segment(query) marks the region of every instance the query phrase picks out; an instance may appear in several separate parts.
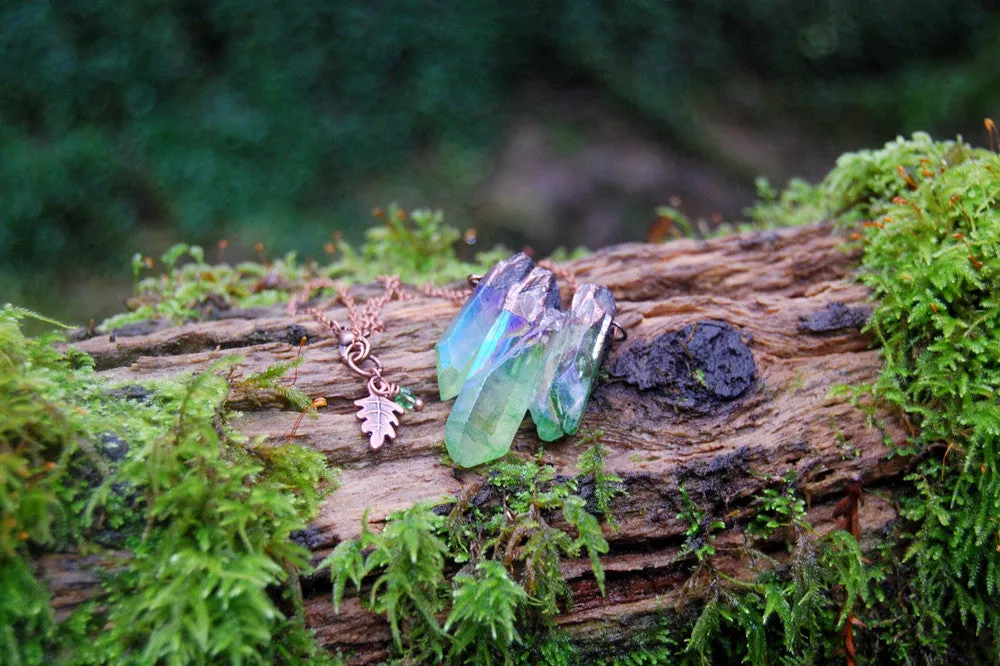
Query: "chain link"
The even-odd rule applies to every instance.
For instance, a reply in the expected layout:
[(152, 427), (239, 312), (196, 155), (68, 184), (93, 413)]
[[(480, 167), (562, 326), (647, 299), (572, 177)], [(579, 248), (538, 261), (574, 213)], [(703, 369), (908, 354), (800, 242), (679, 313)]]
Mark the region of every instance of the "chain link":
[(472, 293), (472, 289), (457, 289), (437, 287), (431, 282), (426, 282), (422, 288), (423, 294), (429, 297), (440, 298), (446, 299), (456, 305), (461, 305), (468, 297)]

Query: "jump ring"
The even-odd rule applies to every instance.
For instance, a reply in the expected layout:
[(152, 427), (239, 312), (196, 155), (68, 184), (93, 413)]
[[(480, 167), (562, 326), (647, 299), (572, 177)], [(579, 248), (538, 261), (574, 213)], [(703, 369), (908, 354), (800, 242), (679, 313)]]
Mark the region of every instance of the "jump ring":
[(389, 398), (394, 397), (399, 391), (399, 387), (385, 380), (380, 374), (376, 373), (371, 376), (368, 383), (369, 390), (372, 394), (379, 395)]
[(627, 332), (621, 325), (614, 321), (613, 320), (612, 326), (616, 333), (620, 333), (620, 337), (614, 334), (612, 340), (616, 342), (621, 342), (627, 340), (628, 336)]
[(341, 354), (344, 359), (352, 358), (355, 362), (359, 362), (367, 358), (371, 350), (370, 342), (364, 337), (353, 337), (348, 344), (341, 346)]
[[(383, 367), (381, 362), (376, 358), (370, 356), (371, 348), (370, 344), (366, 338), (362, 337), (356, 339), (349, 345), (341, 349), (342, 358), (352, 371), (362, 376), (369, 377), (373, 377), (382, 371)], [(360, 366), (366, 360), (370, 361), (373, 367), (365, 369)]]
[(350, 368), (357, 374), (366, 377), (375, 377), (384, 369), (380, 361), (373, 357), (369, 357), (367, 360), (371, 362), (372, 367), (368, 368), (363, 368), (358, 365), (353, 358), (348, 357), (345, 361)]

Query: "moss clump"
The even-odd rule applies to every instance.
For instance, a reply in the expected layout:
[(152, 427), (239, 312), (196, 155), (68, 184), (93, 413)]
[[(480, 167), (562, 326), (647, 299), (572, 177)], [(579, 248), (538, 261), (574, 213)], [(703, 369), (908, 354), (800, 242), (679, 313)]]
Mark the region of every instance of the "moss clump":
[[(326, 482), (321, 455), (299, 448), (285, 447), (280, 458), (259, 456), (251, 444), (230, 430), (223, 406), (228, 390), (226, 379), (209, 370), (184, 384), (165, 386), (160, 394), (172, 422), (159, 436), (148, 441), (108, 481), (131, 484), (144, 497), (145, 530), (112, 601), (107, 620), (113, 627), (96, 643), (99, 661), (111, 663), (134, 658), (143, 663), (195, 663), (210, 658), (231, 662), (272, 663), (285, 619), (268, 589), (283, 583), (297, 586), (297, 574), (308, 567), (308, 551), (289, 540), (291, 531), (303, 528), (318, 506), (318, 495), (303, 503), (296, 496)], [(107, 496), (100, 492), (95, 503)], [(287, 598), (297, 597), (293, 589)]]
[[(801, 498), (788, 489), (790, 481), (784, 479), (782, 492), (767, 493), (761, 502), (762, 512), (780, 528), (786, 529), (791, 558), (781, 566), (748, 541), (739, 547), (717, 547), (714, 534), (722, 524), (681, 490), (681, 510), (678, 517), (690, 525), (675, 563), (689, 569), (689, 577), (677, 606), (664, 606), (655, 617), (633, 619), (628, 637), (573, 639), (557, 630), (529, 634), (517, 647), (514, 663), (576, 666), (596, 662), (619, 666), (650, 665), (698, 665), (724, 663), (791, 664), (837, 663), (843, 628), (856, 613), (884, 602), (879, 589), (882, 571), (867, 564), (856, 541), (849, 533), (837, 530), (823, 536), (816, 535), (798, 508)], [(765, 566), (757, 580), (743, 581), (726, 574), (715, 564), (718, 556), (753, 558)]]
[[(716, 545), (714, 533), (726, 526), (696, 504), (682, 486), (680, 490), (682, 511), (676, 516), (689, 524), (677, 560), (691, 564), (690, 576), (683, 589), (685, 596), (704, 600), (691, 621), (679, 613), (668, 633), (671, 641), (687, 636), (682, 649), (669, 645), (668, 655), (682, 663), (748, 663), (760, 666), (770, 663), (825, 663), (838, 647), (836, 638), (857, 610), (875, 602), (878, 595), (872, 583), (881, 575), (877, 569), (865, 566), (860, 548), (852, 535), (839, 529), (819, 537), (805, 518), (804, 505), (786, 477), (783, 491), (767, 488), (758, 499), (758, 515), (746, 531), (759, 537), (778, 529), (784, 530), (790, 558), (783, 566), (757, 548), (758, 542), (749, 538), (741, 545), (724, 549)], [(756, 580), (746, 581), (729, 576), (716, 565), (716, 557), (723, 555), (765, 565)]]
[[(758, 179), (759, 202), (748, 211), (751, 218), (757, 225), (791, 226), (829, 220), (847, 223), (875, 220), (893, 206), (893, 199), (915, 190), (943, 168), (947, 169), (967, 162), (973, 164), (983, 159), (992, 159), (987, 151), (974, 149), (959, 139), (955, 141), (935, 141), (928, 134), (917, 132), (910, 140), (899, 137), (878, 150), (866, 150), (840, 155), (835, 166), (819, 184), (813, 185), (801, 179), (792, 179), (779, 194), (765, 179)], [(965, 187), (956, 180), (955, 194)]]
[[(483, 485), (461, 498), (454, 499), (448, 515), (424, 503), (390, 516), (385, 530), (377, 534), (369, 531), (365, 521), (361, 539), (342, 542), (322, 565), (331, 567), (335, 607), (339, 607), (348, 580), (362, 593), (366, 579), (373, 581), (363, 594), (368, 607), (388, 617), (397, 651), (408, 659), (454, 663), (511, 663), (546, 644), (551, 618), (570, 602), (569, 588), (559, 569), (561, 558), (589, 555), (598, 586), (604, 591), (604, 574), (598, 557), (609, 549), (598, 520), (578, 494), (578, 478), (557, 479), (553, 467), (511, 456), (491, 466)], [(620, 482), (604, 472), (599, 442), (581, 456), (581, 471), (597, 486), (606, 512)], [(437, 616), (448, 613), (442, 626)], [(450, 579), (446, 573), (460, 567)], [(560, 651), (545, 647), (553, 655)], [(554, 524), (558, 517), (564, 526)]]
[[(0, 312), (0, 578), (5, 593), (0, 596), (0, 654), (4, 664), (80, 663), (93, 664), (209, 663), (222, 660), (239, 663), (317, 663), (325, 659), (301, 621), (297, 575), (308, 568), (308, 551), (289, 540), (290, 533), (306, 524), (335, 480), (321, 455), (291, 445), (268, 450), (232, 431), (224, 405), (231, 386), (219, 368), (189, 380), (153, 384), (132, 392), (116, 392), (101, 384), (86, 354), (56, 351), (52, 334), (32, 341), (21, 334), (19, 323), (27, 313), (9, 306)], [(72, 549), (99, 553), (107, 547), (121, 552), (98, 597), (66, 621), (56, 625), (46, 587), (37, 578), (36, 555)]]
[[(861, 276), (879, 301), (868, 326), (881, 342), (885, 364), (876, 383), (853, 390), (867, 409), (897, 409), (914, 433), (896, 448), (914, 458), (911, 491), (901, 499), (903, 522), (867, 563), (852, 535), (838, 530), (821, 539), (812, 533), (791, 479), (762, 494), (750, 536), (785, 533), (792, 563), (749, 581), (735, 580), (716, 567), (718, 519), (687, 497), (680, 514), (690, 525), (678, 562), (690, 568), (689, 589), (707, 601), (697, 609), (684, 609), (614, 658), (619, 663), (814, 663), (834, 660), (856, 615), (866, 626), (858, 629), (856, 663), (940, 663), (959, 645), (984, 662), (996, 661), (1000, 612), (994, 599), (1000, 580), (1000, 407), (1000, 300), (1000, 156), (919, 135), (845, 157), (819, 186), (794, 183), (780, 195), (771, 191), (752, 215), (778, 225), (832, 218), (849, 227), (863, 252)], [(151, 385), (147, 404), (114, 397), (95, 381), (87, 356), (54, 351), (51, 337), (27, 340), (18, 326), (25, 313), (9, 307), (0, 313), (0, 531), (0, 631), (0, 652), (5, 662), (35, 664), (71, 651), (81, 663), (151, 663), (173, 657), (193, 663), (227, 659), (314, 663), (324, 658), (297, 616), (297, 574), (306, 569), (305, 553), (287, 537), (315, 511), (328, 476), (320, 458), (295, 448), (265, 450), (231, 432), (224, 406), (230, 383), (211, 372), (183, 384)], [(578, 663), (590, 657), (550, 628), (550, 619), (569, 604), (568, 588), (557, 567), (563, 557), (590, 556), (597, 585), (605, 583), (599, 556), (608, 549), (598, 524), (621, 485), (605, 472), (599, 443), (581, 458), (579, 479), (560, 479), (541, 461), (511, 459), (492, 467), (478, 492), (455, 500), (448, 512), (421, 504), (394, 516), (384, 531), (341, 544), (328, 561), (338, 604), (350, 580), (370, 607), (388, 616), (399, 655), (450, 662)], [(402, 265), (417, 275), (445, 269), (420, 258), (450, 236), (433, 234), (441, 219), (411, 228), (392, 210), (392, 220), (362, 253), (346, 256), (338, 269), (297, 268), (292, 258), (260, 268), (209, 267), (193, 247), (171, 252), (167, 277), (137, 285), (141, 302), (131, 317), (195, 317), (217, 296), (227, 306), (279, 301), (341, 271)], [(58, 626), (32, 560), (39, 552), (103, 544), (132, 551), (97, 602)], [(287, 365), (255, 377), (234, 380), (238, 391), (271, 390)], [(390, 241), (404, 235), (423, 248), (409, 265)], [(129, 445), (123, 462), (101, 454), (112, 436)], [(748, 540), (738, 556), (769, 559)], [(580, 494), (583, 482), (596, 485), (589, 505)], [(177, 268), (183, 251), (194, 261)]]
[[(683, 613), (666, 613), (665, 630), (636, 639), (638, 649), (616, 657), (617, 663), (825, 663), (850, 657), (849, 663), (949, 663), (959, 657), (984, 663), (997, 662), (1000, 608), (994, 598), (1000, 583), (1000, 469), (1000, 409), (996, 397), (1000, 382), (1000, 302), (996, 297), (1000, 274), (1000, 156), (957, 141), (936, 141), (920, 133), (885, 144), (885, 148), (842, 155), (829, 175), (818, 185), (793, 180), (779, 195), (765, 180), (759, 183), (761, 201), (749, 211), (757, 229), (834, 220), (863, 252), (859, 278), (871, 287), (876, 305), (867, 327), (880, 341), (884, 365), (873, 385), (842, 388), (878, 423), (878, 413), (894, 409), (906, 420), (913, 435), (894, 445), (899, 454), (914, 456), (909, 488), (899, 499), (902, 518), (875, 551), (863, 556), (852, 534), (838, 530), (820, 539), (813, 534), (792, 478), (762, 492), (746, 535), (754, 540), (784, 533), (791, 560), (753, 581), (736, 581), (713, 566), (717, 550), (712, 532), (721, 525), (682, 493), (682, 517), (690, 525), (681, 553), (693, 563), (688, 586), (706, 600), (692, 620)], [(734, 557), (768, 559), (749, 542)]]
[(0, 590), (0, 662), (12, 664), (43, 664), (47, 654), (60, 640), (47, 589), (37, 578), (32, 556), (41, 550), (59, 550), (80, 541), (83, 526), (75, 519), (88, 486), (79, 476), (81, 470), (100, 463), (89, 435), (98, 431), (99, 415), (75, 405), (97, 400), (100, 392), (90, 383), (91, 359), (78, 353), (62, 354), (53, 349), (54, 335), (31, 340), (22, 334), (20, 324), (26, 316), (50, 321), (9, 305), (0, 310)]
[(911, 428), (913, 435), (896, 445), (901, 452), (915, 455), (912, 490), (902, 501), (902, 524), (891, 556), (902, 560), (884, 564), (894, 582), (893, 600), (906, 600), (890, 611), (883, 609), (871, 640), (886, 662), (917, 663), (941, 661), (955, 645), (979, 646), (984, 660), (996, 661), (1000, 614), (995, 594), (1000, 586), (1000, 426), (1000, 299), (1000, 155), (970, 147), (961, 141), (935, 141), (925, 134), (915, 134), (911, 140), (899, 139), (878, 150), (843, 155), (832, 172), (816, 187), (797, 182), (752, 210), (755, 217), (781, 223), (830, 218), (855, 229), (851, 237), (863, 250), (861, 281), (870, 286), (877, 304), (867, 328), (879, 338), (884, 365), (877, 380), (870, 386), (856, 387), (858, 398), (870, 408), (898, 409)]

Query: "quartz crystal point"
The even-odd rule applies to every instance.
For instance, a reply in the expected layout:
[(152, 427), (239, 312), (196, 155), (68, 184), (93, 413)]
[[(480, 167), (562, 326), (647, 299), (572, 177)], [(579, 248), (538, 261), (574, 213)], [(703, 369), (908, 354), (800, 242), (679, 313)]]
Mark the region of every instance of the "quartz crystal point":
[(530, 408), (539, 438), (551, 442), (565, 434), (575, 434), (590, 396), (594, 381), (611, 336), (611, 327), (615, 312), (615, 300), (608, 288), (584, 283), (575, 293), (570, 311), (563, 326), (551, 336), (539, 381), (538, 390)]
[(438, 383), (441, 399), (448, 400), (458, 395), (479, 349), (503, 307), (505, 295), (512, 286), (525, 278), (534, 266), (533, 261), (522, 252), (496, 263), (481, 280), (460, 311), (452, 321), (435, 347)]
[(537, 266), (520, 282), (510, 287), (503, 300), (502, 309), (483, 339), (445, 426), (445, 442), (449, 455), (461, 467), (471, 467), (499, 458), (507, 452), (536, 392), (546, 354), (546, 343), (565, 317), (559, 310), (559, 294), (554, 274)]

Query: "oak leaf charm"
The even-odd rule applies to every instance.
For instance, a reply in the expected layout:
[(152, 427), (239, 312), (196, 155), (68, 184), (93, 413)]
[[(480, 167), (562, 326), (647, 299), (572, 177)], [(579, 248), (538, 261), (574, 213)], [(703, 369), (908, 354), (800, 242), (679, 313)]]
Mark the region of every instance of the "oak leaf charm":
[(396, 413), (404, 413), (404, 408), (395, 402), (383, 396), (374, 394), (369, 395), (353, 402), (361, 409), (357, 412), (357, 417), (362, 420), (361, 431), (371, 436), (369, 441), (371, 450), (379, 450), (387, 439), (395, 439), (396, 435), (394, 427), (400, 425)]

